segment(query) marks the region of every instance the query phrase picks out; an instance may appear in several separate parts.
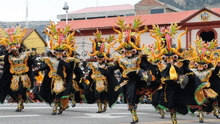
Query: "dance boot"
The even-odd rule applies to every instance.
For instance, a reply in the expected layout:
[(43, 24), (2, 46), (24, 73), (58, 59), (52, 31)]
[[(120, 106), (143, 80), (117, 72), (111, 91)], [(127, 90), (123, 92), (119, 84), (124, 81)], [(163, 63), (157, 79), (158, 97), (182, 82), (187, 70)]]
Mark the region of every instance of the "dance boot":
[(70, 97), (71, 97), (72, 108), (73, 107), (77, 106), (76, 105), (75, 97), (75, 93), (73, 95), (72, 93)]
[(134, 124), (138, 122), (138, 118), (136, 110), (136, 107), (134, 106), (132, 106), (131, 111), (133, 119), (134, 120), (130, 123), (133, 124)]
[(24, 110), (23, 100), (21, 95), (19, 95), (17, 99), (18, 101), (18, 106), (16, 110), (14, 111), (17, 112), (21, 112), (22, 110), (23, 108)]
[(104, 102), (103, 114), (107, 109), (107, 107), (108, 101), (104, 100), (103, 102)]
[(57, 113), (57, 109), (59, 105), (59, 101), (57, 99), (56, 101), (55, 99), (54, 104), (52, 112), (52, 115), (56, 115)]
[(100, 100), (97, 100), (98, 111), (95, 113), (102, 113), (102, 104)]
[(213, 113), (216, 118), (220, 119), (219, 114), (218, 107), (218, 103), (214, 103), (213, 106)]
[(170, 115), (172, 120), (172, 124), (177, 124), (176, 111), (173, 109), (170, 110)]
[(203, 110), (201, 109), (198, 110), (199, 116), (199, 122), (202, 123), (204, 122), (204, 117)]

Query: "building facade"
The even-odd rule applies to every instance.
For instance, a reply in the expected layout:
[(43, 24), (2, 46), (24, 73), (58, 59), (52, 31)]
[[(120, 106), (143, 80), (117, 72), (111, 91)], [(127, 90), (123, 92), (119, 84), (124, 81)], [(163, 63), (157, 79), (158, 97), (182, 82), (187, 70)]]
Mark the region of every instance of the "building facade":
[[(162, 27), (163, 26), (168, 26), (172, 23), (178, 22), (176, 23), (180, 26), (182, 27), (180, 29), (175, 36), (173, 41), (172, 42), (173, 44), (177, 44), (177, 40), (179, 35), (184, 32), (186, 28), (188, 29), (187, 33), (181, 37), (182, 47), (187, 49), (189, 47), (189, 43), (190, 44), (195, 47), (194, 40), (196, 40), (197, 36), (202, 37), (204, 41), (209, 42), (214, 39), (218, 39), (220, 36), (220, 8), (209, 9), (207, 8), (203, 8), (199, 10), (195, 10), (179, 12), (168, 13), (154, 14), (140, 15), (141, 20), (144, 20), (142, 29), (145, 26), (147, 26), (149, 30), (141, 35), (141, 44), (151, 44), (155, 39), (150, 36), (149, 32), (152, 28), (152, 24), (157, 24)], [(70, 24), (72, 29), (79, 30), (81, 34), (80, 34), (76, 32), (76, 39), (78, 47), (77, 51), (79, 54), (84, 53), (86, 52), (84, 51), (92, 51), (92, 42), (88, 39), (91, 38), (89, 37), (94, 38), (93, 33), (95, 33), (97, 29), (101, 31), (103, 35), (103, 36), (107, 38), (110, 34), (115, 34), (116, 39), (118, 35), (112, 29), (113, 25), (117, 25), (116, 22), (118, 20), (117, 16), (112, 18), (93, 19), (89, 20), (79, 20), (69, 21), (69, 25)], [(127, 23), (133, 22), (134, 18), (138, 17), (136, 16), (129, 16), (127, 17), (123, 17)], [(57, 26), (63, 27), (66, 25), (65, 21), (60, 21)], [(90, 57), (87, 54), (86, 58)], [(84, 44), (83, 46), (83, 42), (84, 40)]]

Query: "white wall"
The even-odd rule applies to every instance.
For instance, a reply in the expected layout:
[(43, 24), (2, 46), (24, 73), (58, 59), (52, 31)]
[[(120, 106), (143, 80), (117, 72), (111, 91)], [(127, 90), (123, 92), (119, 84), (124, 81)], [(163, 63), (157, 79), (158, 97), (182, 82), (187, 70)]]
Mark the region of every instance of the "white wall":
[(193, 44), (191, 44), (194, 48), (195, 46), (194, 40), (198, 39), (197, 38), (197, 32), (201, 29), (195, 29), (191, 31), (191, 43)]
[[(220, 40), (220, 28), (214, 28), (214, 29), (217, 33), (217, 39), (218, 45), (220, 43), (219, 38)], [(217, 46), (220, 47), (220, 45)]]
[[(186, 22), (189, 23), (198, 22), (202, 22), (199, 17), (200, 17), (200, 14), (197, 15), (193, 18)], [(210, 20), (208, 20), (208, 22), (213, 21), (219, 21), (220, 19), (219, 17), (211, 13), (210, 12), (211, 17), (210, 15)]]

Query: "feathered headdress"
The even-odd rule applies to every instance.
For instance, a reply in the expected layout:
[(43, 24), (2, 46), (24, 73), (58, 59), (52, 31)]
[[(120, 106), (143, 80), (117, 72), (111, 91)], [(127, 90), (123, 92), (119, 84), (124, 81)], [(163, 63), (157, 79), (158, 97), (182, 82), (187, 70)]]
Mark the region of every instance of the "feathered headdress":
[[(66, 25), (65, 28), (57, 28), (55, 24), (50, 21), (50, 26), (48, 26), (45, 28), (45, 32), (49, 37), (50, 35), (50, 50), (61, 51), (68, 51), (69, 54), (66, 56), (68, 56), (72, 55), (72, 51), (75, 51), (77, 47), (78, 46), (74, 47), (74, 46), (76, 42), (75, 40), (74, 33), (75, 35), (75, 30), (70, 29), (70, 25)], [(48, 27), (49, 31), (48, 33), (47, 29)], [(55, 39), (55, 43), (54, 41)]]
[[(112, 46), (109, 44), (115, 40), (114, 36), (116, 35), (110, 35), (109, 38), (103, 38), (102, 35), (101, 31), (96, 30), (98, 31), (95, 34), (94, 32), (95, 39), (93, 40), (90, 36), (90, 41), (92, 41), (93, 45), (92, 54), (90, 54), (87, 50), (88, 55), (93, 57), (97, 55), (99, 57), (106, 57), (104, 58), (110, 61), (114, 59), (112, 58), (108, 58), (108, 57), (110, 53), (110, 47)], [(107, 52), (105, 52), (105, 47), (108, 47)], [(110, 45), (106, 45), (106, 41), (108, 44)]]
[[(21, 46), (20, 45), (22, 41), (23, 36), (24, 37), (26, 32), (26, 28), (22, 29), (21, 29), (19, 25), (18, 27), (14, 28), (0, 29), (0, 36), (2, 37), (1, 44), (2, 42), (4, 46), (7, 47), (16, 48), (17, 45)], [(19, 46), (18, 50), (20, 48)]]
[(215, 53), (219, 51), (220, 50), (212, 51), (218, 46), (217, 41), (218, 40), (213, 40), (210, 42), (205, 43), (202, 39), (203, 38), (199, 38), (197, 35), (197, 39), (194, 41), (196, 45), (196, 48), (195, 48), (190, 45), (190, 49), (192, 50), (189, 51), (192, 56), (190, 59), (191, 60), (197, 62), (208, 63), (212, 63), (213, 58), (214, 54)]
[[(141, 48), (139, 48), (140, 44), (140, 35), (145, 32), (146, 32), (148, 28), (147, 27), (146, 25), (143, 30), (139, 31), (139, 29), (142, 25), (143, 21), (140, 21), (140, 17), (136, 18), (135, 18), (133, 23), (125, 23), (124, 19), (121, 19), (119, 16), (118, 18), (118, 22), (115, 22), (119, 25), (118, 26), (121, 30), (122, 31), (117, 30), (113, 25), (113, 30), (118, 33), (119, 37), (118, 38), (115, 42), (114, 45), (117, 42), (121, 43), (120, 44), (118, 48), (115, 48), (113, 45), (114, 50), (118, 51), (118, 50), (122, 48), (124, 49), (131, 48), (131, 47), (137, 50), (142, 50), (144, 48), (144, 44)], [(124, 42), (122, 41), (123, 37), (125, 37), (125, 41)], [(136, 34), (137, 34), (137, 37), (133, 36)], [(133, 39), (133, 41), (130, 40)], [(135, 32), (132, 32), (133, 31)]]
[[(151, 34), (152, 32), (151, 36), (157, 39), (157, 41), (161, 43), (162, 40), (166, 45), (166, 47), (161, 50), (159, 54), (153, 54), (155, 58), (156, 57), (157, 58), (164, 54), (168, 54), (173, 53), (177, 54), (177, 55), (182, 57), (183, 56), (185, 52), (180, 53), (181, 45), (181, 36), (183, 36), (187, 31), (187, 27), (185, 31), (186, 32), (184, 32), (178, 36), (178, 47), (176, 48), (172, 48), (171, 39), (174, 38), (175, 35), (180, 28), (182, 26), (178, 26), (177, 23), (174, 23), (169, 26), (165, 28), (165, 27), (160, 28), (158, 25), (154, 25), (153, 23), (152, 27), (153, 25), (153, 30), (150, 31)], [(160, 45), (158, 45), (158, 49), (161, 49)]]

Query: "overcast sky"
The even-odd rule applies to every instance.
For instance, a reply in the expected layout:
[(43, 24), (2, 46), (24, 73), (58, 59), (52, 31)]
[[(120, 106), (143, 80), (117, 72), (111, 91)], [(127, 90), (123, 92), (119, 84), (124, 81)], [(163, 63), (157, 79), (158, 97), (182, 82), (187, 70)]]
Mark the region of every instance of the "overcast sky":
[[(131, 4), (133, 5), (139, 2), (141, 0), (32, 0), (28, 0), (28, 20), (31, 21), (49, 21), (50, 19), (53, 21), (59, 21), (56, 16), (59, 14), (65, 14), (65, 11), (62, 9), (64, 5), (65, 1), (67, 1), (67, 2), (69, 6), (69, 12), (70, 12), (82, 9), (88, 7), (96, 7), (97, 5), (97, 1), (98, 1), (98, 6), (108, 6), (112, 5)], [(0, 0), (0, 21), (25, 21), (25, 13), (26, 0)]]

